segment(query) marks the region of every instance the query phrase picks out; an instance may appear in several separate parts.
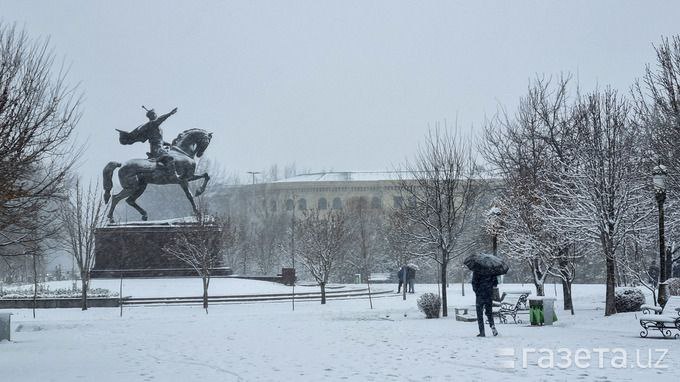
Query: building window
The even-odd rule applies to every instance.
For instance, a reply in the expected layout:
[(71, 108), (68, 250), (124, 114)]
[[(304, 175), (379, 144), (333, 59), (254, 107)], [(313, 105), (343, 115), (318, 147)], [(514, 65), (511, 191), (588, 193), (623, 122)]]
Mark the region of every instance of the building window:
[(403, 208), (403, 197), (399, 196), (394, 196), (393, 200), (394, 206), (394, 208)]
[(340, 198), (338, 197), (337, 197), (333, 199), (332, 208), (335, 209), (342, 209), (342, 203)]
[(286, 203), (286, 210), (288, 211), (292, 211), (294, 208), (294, 201), (291, 199), (287, 199), (285, 205)]
[(382, 207), (382, 201), (380, 197), (374, 196), (371, 201), (371, 208), (374, 209), (381, 209)]
[(307, 204), (306, 199), (302, 198), (298, 200), (298, 208), (301, 210), (306, 210), (307, 208)]
[(318, 201), (318, 209), (321, 210), (326, 210), (327, 208), (327, 200), (324, 198), (320, 198)]

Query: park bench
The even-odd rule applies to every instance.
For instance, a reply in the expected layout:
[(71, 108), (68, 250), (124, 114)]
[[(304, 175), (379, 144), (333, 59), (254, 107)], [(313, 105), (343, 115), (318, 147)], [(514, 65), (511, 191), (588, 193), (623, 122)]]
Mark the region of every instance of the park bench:
[(529, 295), (531, 295), (532, 292), (529, 290), (507, 290), (509, 291), (504, 291), (502, 295), (501, 296), (501, 302), (503, 302), (507, 296), (510, 296), (519, 295), (519, 308), (522, 310), (527, 310), (528, 308), (527, 304)]
[(670, 316), (680, 316), (680, 296), (671, 296), (666, 303), (664, 307), (648, 305), (642, 305), (641, 309), (643, 313), (648, 315), (653, 313), (658, 315), (662, 314)]
[[(643, 314), (639, 321), (644, 330), (640, 332), (640, 336), (644, 338), (649, 334), (649, 329), (660, 331), (663, 337), (669, 337), (680, 338), (680, 296), (671, 296), (663, 307), (645, 305), (641, 306)], [(678, 333), (673, 334), (673, 331), (678, 331)]]
[(391, 274), (389, 273), (370, 273), (369, 278), (369, 282), (374, 283), (387, 283), (391, 282)]
[(526, 306), (526, 299), (528, 295), (522, 294), (504, 294), (499, 306), (495, 306), (491, 309), (494, 316), (498, 317), (499, 321), (503, 323), (507, 323), (508, 317), (512, 317), (514, 324), (521, 324), (523, 320), (517, 319), (518, 311), (522, 310), (522, 305), (524, 300), (524, 306)]
[(470, 314), (469, 313), (470, 310), (474, 311), (476, 307), (466, 307), (460, 306), (462, 307), (454, 307), (455, 316), (457, 321), (470, 322), (476, 321), (476, 315)]
[[(640, 332), (640, 337), (646, 338), (649, 333), (649, 329), (657, 330), (661, 333), (663, 337), (669, 337), (680, 338), (680, 316), (676, 315), (648, 314), (639, 319), (640, 323), (644, 330)], [(678, 331), (674, 335), (673, 331)]]

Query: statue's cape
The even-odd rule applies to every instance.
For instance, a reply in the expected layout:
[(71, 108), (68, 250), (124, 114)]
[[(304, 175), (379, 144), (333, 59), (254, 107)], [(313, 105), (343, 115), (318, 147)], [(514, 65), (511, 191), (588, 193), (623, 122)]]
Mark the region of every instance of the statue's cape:
[(137, 142), (146, 142), (148, 138), (144, 133), (142, 129), (145, 125), (141, 125), (132, 131), (128, 132), (122, 130), (116, 129), (119, 133), (119, 142), (124, 145), (130, 145)]

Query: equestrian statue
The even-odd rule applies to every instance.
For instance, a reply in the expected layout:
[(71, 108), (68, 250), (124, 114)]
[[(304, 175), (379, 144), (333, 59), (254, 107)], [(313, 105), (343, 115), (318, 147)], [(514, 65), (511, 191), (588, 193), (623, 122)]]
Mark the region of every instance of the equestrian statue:
[[(146, 115), (149, 121), (130, 132), (116, 129), (119, 133), (119, 142), (124, 145), (148, 141), (150, 146), (146, 159), (131, 159), (123, 164), (113, 161), (108, 163), (103, 170), (104, 199), (107, 204), (111, 198), (111, 205), (107, 216), (110, 223), (114, 223), (113, 215), (116, 205), (123, 199), (140, 213), (144, 221), (148, 220), (147, 212), (135, 202), (142, 195), (148, 184), (164, 185), (169, 184), (179, 184), (190, 202), (195, 214), (199, 214), (193, 198), (202, 194), (205, 190), (209, 177), (207, 173), (195, 175), (196, 165), (195, 157), (201, 157), (211, 140), (213, 134), (196, 128), (186, 130), (181, 133), (170, 144), (164, 141), (160, 125), (169, 117), (177, 112), (177, 108), (162, 116), (158, 117), (153, 109), (149, 110), (142, 106), (147, 111)], [(110, 195), (113, 185), (112, 178), (114, 170), (119, 167), (118, 176), (120, 184), (123, 189), (115, 195)], [(203, 178), (203, 183), (193, 196), (189, 190), (188, 183)]]

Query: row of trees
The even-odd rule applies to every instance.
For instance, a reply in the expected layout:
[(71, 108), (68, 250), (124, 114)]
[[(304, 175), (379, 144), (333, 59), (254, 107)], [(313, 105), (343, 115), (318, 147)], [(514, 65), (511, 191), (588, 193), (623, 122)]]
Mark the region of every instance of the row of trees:
[[(83, 187), (71, 171), (82, 150), (74, 144), (74, 131), (80, 115), (80, 96), (76, 89), (67, 85), (66, 72), (53, 65), (53, 56), (46, 41), (33, 42), (23, 33), (3, 23), (0, 27), (0, 156), (0, 255), (4, 266), (11, 268), (16, 264), (26, 264), (25, 258), (32, 256), (35, 270), (38, 256), (60, 249), (72, 255), (81, 273), (84, 310), (94, 251), (94, 228), (103, 223), (104, 209), (97, 186)], [(360, 198), (349, 203), (344, 210), (327, 213), (309, 210), (299, 216), (273, 212), (253, 205), (245, 217), (234, 211), (225, 211), (223, 229), (232, 244), (223, 246), (227, 262), (239, 271), (238, 262), (242, 263), (242, 272), (246, 274), (254, 263), (260, 273), (269, 273), (294, 256), (300, 259), (307, 271), (323, 288), (333, 274), (338, 281), (348, 281), (358, 272), (365, 281), (371, 272), (395, 269), (413, 257), (430, 256), (440, 267), (441, 281), (445, 285), (447, 269), (468, 212), (469, 198), (460, 199), (452, 193), (471, 187), (458, 179), (471, 163), (460, 161), (462, 152), (447, 152), (458, 147), (443, 130), (437, 129), (429, 138), (428, 145), (410, 170), (411, 176), (402, 181), (405, 197), (414, 201), (399, 214), (369, 209), (366, 201)], [(420, 194), (413, 186), (421, 187), (434, 175), (434, 193)], [(272, 168), (266, 175), (273, 179), (279, 176), (279, 168)], [(433, 221), (428, 214), (436, 210), (439, 215)], [(295, 172), (295, 168), (288, 165), (283, 173)], [(185, 248), (182, 253), (192, 252)]]
[(575, 262), (582, 257), (599, 258), (606, 268), (606, 298), (605, 315), (615, 314), (614, 289), (617, 285), (617, 275), (653, 288), (647, 273), (658, 244), (657, 218), (650, 170), (660, 161), (667, 164), (670, 170), (668, 232), (674, 232), (678, 222), (676, 210), (680, 156), (680, 38), (676, 37), (665, 39), (656, 48), (657, 66), (647, 66), (642, 80), (637, 80), (628, 93), (621, 93), (609, 87), (583, 92), (568, 74), (554, 78), (538, 77), (529, 83), (527, 94), (520, 99), (517, 109), (511, 113), (504, 111), (486, 124), (481, 151), (490, 166), (503, 181), (506, 188), (496, 202), (501, 213), (498, 230), (505, 253), (529, 264), (537, 289), (541, 295), (546, 275), (552, 275), (563, 280), (566, 307), (571, 308), (570, 290), (575, 274)]
[[(240, 273), (272, 273), (298, 258), (323, 291), (329, 280), (350, 281), (356, 273), (366, 280), (371, 272), (390, 271), (415, 258), (438, 272), (441, 285), (447, 285), (452, 262), (464, 254), (482, 247), (496, 237), (503, 253), (527, 266), (540, 295), (547, 276), (562, 279), (566, 308), (573, 309), (570, 290), (580, 264), (602, 265), (606, 274), (606, 315), (615, 314), (614, 288), (623, 281), (654, 288), (651, 260), (658, 236), (650, 169), (660, 161), (669, 168), (667, 216), (669, 239), (667, 267), (671, 268), (679, 247), (671, 243), (678, 224), (677, 199), (680, 181), (680, 37), (674, 36), (655, 46), (656, 63), (646, 67), (641, 78), (623, 93), (606, 86), (584, 93), (569, 75), (534, 78), (514, 111), (503, 111), (486, 123), (479, 151), (486, 162), (484, 172), (478, 164), (472, 140), (453, 133), (445, 125), (432, 128), (412, 161), (403, 164), (399, 184), (405, 205), (397, 210), (372, 210), (365, 199), (353, 199), (341, 210), (274, 211), (241, 186), (225, 209), (218, 211), (226, 239), (222, 247), (226, 263)], [(86, 294), (93, 253), (93, 228), (102, 223), (103, 207), (96, 187), (84, 189), (70, 173), (82, 150), (74, 144), (74, 131), (80, 115), (80, 94), (66, 83), (66, 71), (53, 65), (53, 56), (46, 41), (34, 42), (11, 26), (0, 24), (0, 260), (6, 270), (32, 263), (36, 273), (41, 255), (59, 248), (75, 257)], [(442, 288), (443, 314), (447, 315), (446, 288)], [(278, 167), (266, 172), (271, 180), (279, 177)], [(293, 166), (283, 172), (295, 172)]]
[(33, 41), (23, 32), (13, 26), (0, 22), (0, 268), (13, 278), (20, 274), (22, 269), (31, 268), (34, 282), (38, 280), (39, 267), (45, 265), (44, 256), (58, 249), (61, 227), (56, 217), (61, 202), (67, 196), (67, 179), (82, 149), (74, 143), (75, 128), (80, 116), (80, 94), (76, 88), (68, 85), (66, 69), (54, 65), (54, 56), (47, 41)]

